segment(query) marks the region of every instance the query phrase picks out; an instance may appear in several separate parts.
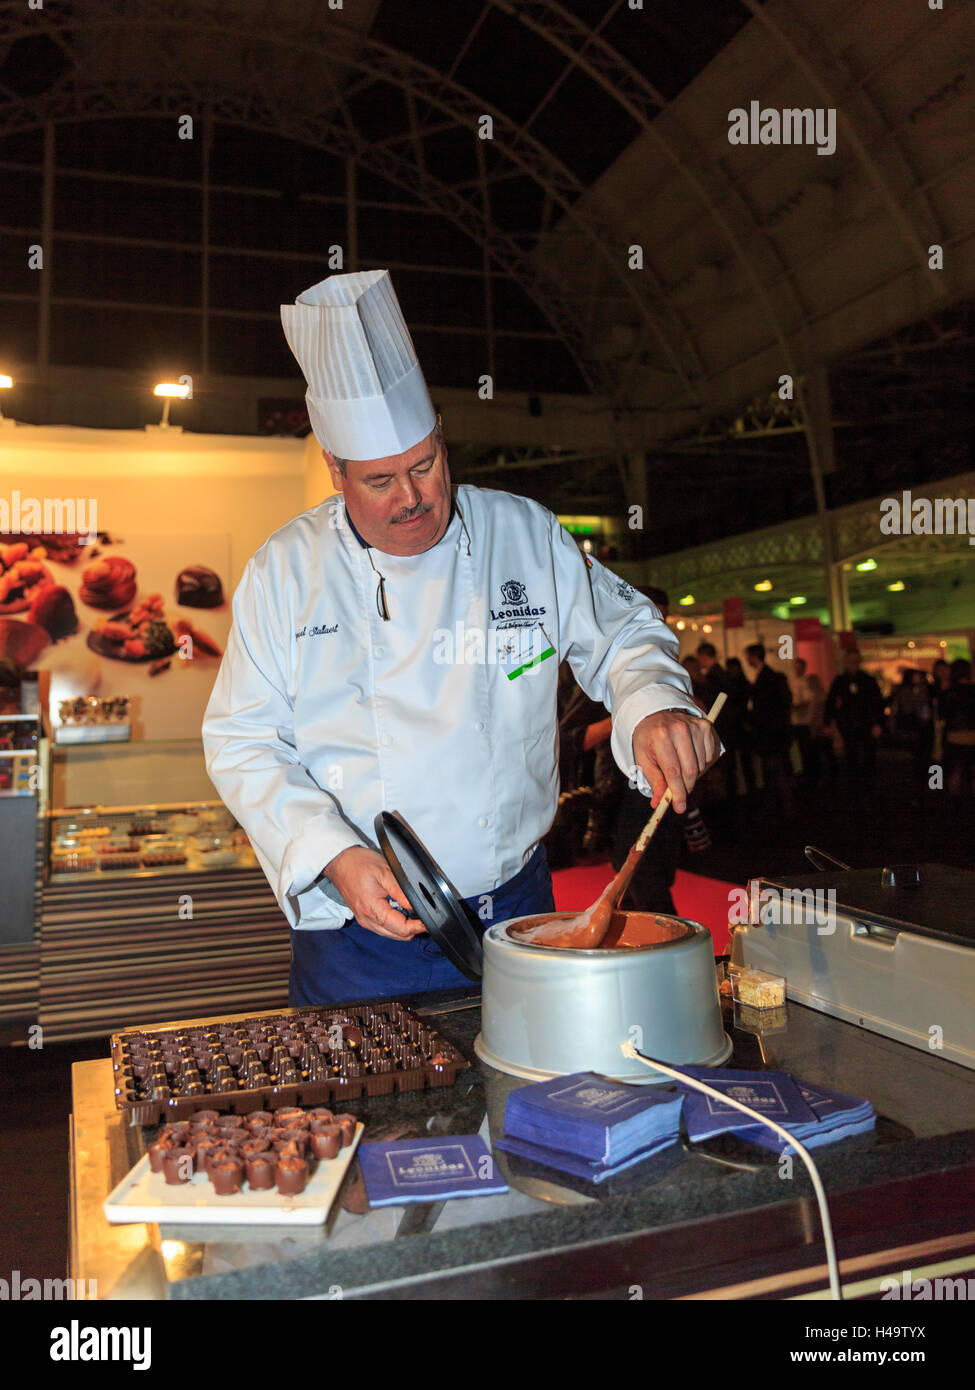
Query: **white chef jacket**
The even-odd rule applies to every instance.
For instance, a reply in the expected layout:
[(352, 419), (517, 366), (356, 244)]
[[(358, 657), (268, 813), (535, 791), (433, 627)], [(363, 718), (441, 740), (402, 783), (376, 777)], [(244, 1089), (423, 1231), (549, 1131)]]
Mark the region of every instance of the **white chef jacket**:
[[(465, 898), (490, 891), (520, 871), (553, 821), (558, 799), (556, 697), (558, 664), (567, 657), (580, 686), (613, 713), (612, 753), (626, 776), (633, 770), (632, 734), (643, 717), (670, 708), (698, 716), (675, 638), (650, 602), (581, 551), (552, 514), (534, 500), (461, 484), (447, 530), (436, 546), (414, 556), (391, 556), (360, 544), (338, 494), (277, 530), (249, 561), (233, 599), (233, 626), (203, 722), (207, 772), (225, 803), (245, 829), (287, 920), (296, 929), (338, 928), (353, 915), (321, 870), (343, 849), (364, 844), (376, 848), (372, 823), (379, 810), (399, 811)], [(378, 571), (383, 576), (390, 619), (384, 622), (377, 606)]]

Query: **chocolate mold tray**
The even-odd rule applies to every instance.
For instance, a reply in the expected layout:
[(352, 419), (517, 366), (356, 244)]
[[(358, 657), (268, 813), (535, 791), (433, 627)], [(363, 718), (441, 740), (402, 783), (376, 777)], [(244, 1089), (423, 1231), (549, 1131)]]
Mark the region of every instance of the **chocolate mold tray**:
[(187, 1119), (201, 1108), (246, 1113), (289, 1106), (305, 1106), (454, 1084), (458, 1072), (470, 1065), (460, 1052), (402, 1003), (384, 1000), (371, 1003), (292, 1009), (269, 1014), (242, 1015), (216, 1021), (195, 1020), (145, 1029), (128, 1029), (111, 1036), (116, 1109), (128, 1113), (130, 1125), (154, 1125), (162, 1120)]

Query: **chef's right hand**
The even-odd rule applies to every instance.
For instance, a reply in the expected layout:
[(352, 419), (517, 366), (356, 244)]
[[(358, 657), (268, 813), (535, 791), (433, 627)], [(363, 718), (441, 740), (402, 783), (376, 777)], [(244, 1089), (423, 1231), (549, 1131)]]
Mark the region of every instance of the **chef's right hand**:
[[(346, 904), (353, 912), (356, 921), (364, 928), (386, 938), (404, 941), (427, 930), (413, 914), (383, 856), (376, 851), (363, 847), (350, 847), (339, 854), (325, 867), (324, 874), (338, 890)], [(401, 903), (408, 916), (404, 916), (389, 904), (387, 897)]]

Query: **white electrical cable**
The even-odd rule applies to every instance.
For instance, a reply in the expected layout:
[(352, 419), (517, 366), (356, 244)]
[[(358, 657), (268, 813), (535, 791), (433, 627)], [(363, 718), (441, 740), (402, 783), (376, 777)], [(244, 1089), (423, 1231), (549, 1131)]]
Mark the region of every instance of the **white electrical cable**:
[(755, 1111), (746, 1105), (694, 1078), (659, 1061), (645, 1057), (629, 1039), (619, 1045), (624, 1056), (634, 1059), (673, 1078), (694, 1089), (740, 1111), (774, 1131), (799, 1153), (808, 1169), (818, 1203), (829, 1275), (831, 1297), (842, 1302), (843, 1297), (836, 1258), (831, 1225), (825, 1191), (812, 1157), (802, 1144), (782, 1126)]

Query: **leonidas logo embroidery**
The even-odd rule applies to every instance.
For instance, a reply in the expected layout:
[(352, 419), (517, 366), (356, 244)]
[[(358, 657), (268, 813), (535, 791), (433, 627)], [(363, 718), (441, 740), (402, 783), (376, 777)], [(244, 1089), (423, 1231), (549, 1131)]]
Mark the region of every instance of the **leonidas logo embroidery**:
[(315, 636), (334, 633), (338, 631), (338, 623), (331, 625), (314, 625), (309, 628), (307, 625), (300, 630), (296, 631), (295, 638), (300, 639), (306, 636)]
[(527, 602), (527, 592), (524, 584), (516, 580), (510, 579), (499, 586), (503, 602), (509, 606), (497, 610), (490, 610), (492, 620), (497, 621), (514, 618), (535, 617), (545, 614), (546, 610), (545, 606), (531, 607)]

